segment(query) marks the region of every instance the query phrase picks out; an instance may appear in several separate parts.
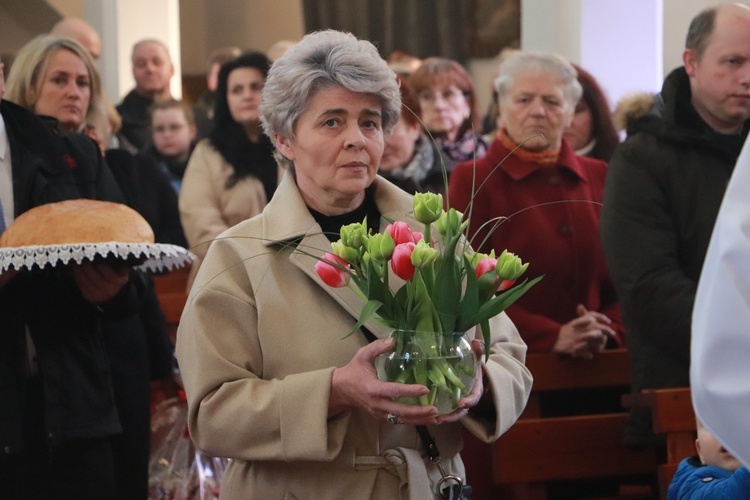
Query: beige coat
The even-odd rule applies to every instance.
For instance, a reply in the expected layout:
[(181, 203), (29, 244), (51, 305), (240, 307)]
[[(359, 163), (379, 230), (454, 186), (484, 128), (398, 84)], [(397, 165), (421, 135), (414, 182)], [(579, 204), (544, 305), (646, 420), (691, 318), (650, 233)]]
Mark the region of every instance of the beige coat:
[[(426, 454), (414, 426), (392, 424), (372, 418), (365, 410), (351, 410), (328, 419), (329, 393), (333, 368), (344, 366), (367, 341), (363, 334), (341, 339), (352, 328), (364, 302), (349, 288), (333, 289), (322, 283), (314, 271), (315, 259), (304, 252), (318, 256), (332, 247), (302, 201), (291, 173), (287, 174), (263, 214), (233, 227), (212, 244), (193, 287), (178, 331), (177, 352), (188, 398), (190, 432), (198, 447), (213, 455), (233, 458), (221, 489), (221, 498), (308, 499), (434, 499), (431, 487), (439, 477), (436, 467), (423, 458)], [(525, 405), (531, 386), (531, 377), (524, 365), (526, 347), (506, 314), (492, 319), (492, 356), (486, 367), (497, 415), (493, 422), (467, 417), (461, 423), (485, 442), (493, 441), (513, 424)], [(375, 200), (384, 218), (380, 220), (383, 229), (387, 218), (405, 220), (419, 228), (418, 222), (404, 216), (412, 210), (412, 197), (379, 177), (374, 184)], [(465, 476), (458, 452), (462, 445), (459, 423), (430, 426), (448, 471)], [(387, 330), (377, 323), (365, 325), (377, 336), (387, 336)], [(296, 251), (290, 244), (299, 241)]]
[(193, 264), (189, 281), (190, 286), (212, 240), (225, 230), (260, 213), (267, 203), (264, 187), (261, 181), (253, 176), (247, 176), (228, 190), (225, 184), (235, 170), (212, 145), (208, 139), (202, 139), (194, 149), (185, 172), (179, 199), (180, 220), (190, 249), (198, 258)]

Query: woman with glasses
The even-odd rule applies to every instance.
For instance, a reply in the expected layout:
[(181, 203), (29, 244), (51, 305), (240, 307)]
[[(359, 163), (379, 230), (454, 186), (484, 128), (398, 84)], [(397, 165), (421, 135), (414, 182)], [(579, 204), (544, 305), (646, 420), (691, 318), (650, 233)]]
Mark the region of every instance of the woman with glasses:
[(230, 227), (259, 213), (273, 194), (278, 183), (278, 168), (274, 159), (272, 142), (262, 133), (260, 118), (261, 97), (270, 65), (269, 59), (260, 52), (249, 52), (223, 65), (219, 72), (213, 129), (207, 138), (199, 142), (192, 154), (185, 172), (179, 199), (180, 217), (189, 247), (198, 258), (192, 266), (190, 283), (208, 249), (211, 240)]
[(378, 172), (382, 176), (405, 191), (412, 193), (429, 191), (435, 193), (445, 193), (447, 187), (445, 183), (441, 150), (429, 138), (423, 130), (420, 120), (413, 110), (417, 109), (416, 98), (411, 91), (408, 84), (408, 79), (401, 79), (400, 83), (402, 104), (400, 116), (390, 135), (384, 139), (384, 149)]
[(425, 60), (409, 79), (409, 84), (418, 101), (418, 108), (417, 112), (425, 127), (441, 149), (448, 171), (457, 162), (484, 157), (488, 146), (480, 135), (481, 129), (478, 120), (473, 82), (464, 68), (457, 62), (449, 59), (433, 57)]

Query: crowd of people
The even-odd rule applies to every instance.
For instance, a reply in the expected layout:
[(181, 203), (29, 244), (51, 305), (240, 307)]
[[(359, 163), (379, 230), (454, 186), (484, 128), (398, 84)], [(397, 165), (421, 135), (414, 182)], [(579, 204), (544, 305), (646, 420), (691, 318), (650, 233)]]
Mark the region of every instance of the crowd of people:
[[(631, 360), (632, 390), (690, 385), (691, 318), (699, 279), (719, 207), (750, 127), (750, 7), (725, 3), (698, 13), (689, 27), (681, 66), (666, 77), (662, 90), (622, 102), (627, 121), (619, 131), (606, 92), (589, 71), (553, 53), (505, 50), (493, 83), (493, 105), (482, 117), (471, 75), (458, 61), (396, 52), (384, 59), (370, 42), (333, 30), (316, 32), (265, 53), (230, 46), (213, 51), (207, 63), (207, 89), (193, 105), (173, 98), (169, 86), (175, 71), (166, 45), (157, 39), (140, 40), (132, 49), (133, 88), (116, 107), (104, 94), (95, 60), (102, 54), (99, 35), (81, 19), (67, 18), (20, 49), (8, 74), (0, 74), (0, 232), (33, 206), (86, 197), (123, 203), (137, 210), (153, 228), (156, 242), (187, 246), (195, 255), (176, 350), (188, 400), (190, 436), (206, 453), (233, 459), (223, 486), (230, 495), (296, 498), (431, 498), (442, 475), (466, 476), (460, 456), (462, 424), (483, 441), (495, 440), (521, 415), (533, 381), (524, 365), (525, 352), (550, 352), (587, 361), (608, 348), (627, 348)], [(53, 272), (6, 271), (0, 274), (0, 318), (8, 327), (0, 336), (0, 391), (6, 404), (0, 415), (0, 483), (13, 498), (147, 498), (150, 380), (162, 380), (171, 388), (174, 352), (149, 274), (107, 261), (86, 263)], [(474, 388), (451, 414), (436, 416), (432, 407), (402, 404), (393, 397), (420, 396), (423, 386), (385, 383), (376, 378), (373, 359), (393, 346), (369, 323), (360, 336), (341, 337), (357, 320), (356, 298), (314, 281), (314, 259), (302, 259), (296, 249), (330, 249), (343, 225), (365, 221), (374, 233), (412, 210), (412, 193), (436, 192), (470, 221), (465, 235), (475, 250), (492, 256), (506, 249), (521, 256), (543, 280), (492, 321), (492, 343), (474, 348), (488, 354)], [(674, 491), (700, 485), (710, 473), (727, 469), (746, 482), (747, 470), (725, 459), (699, 421), (699, 457), (683, 463)], [(645, 411), (634, 409), (624, 439), (631, 446), (661, 446)], [(442, 452), (441, 469), (424, 457), (426, 444), (415, 426), (429, 428)]]

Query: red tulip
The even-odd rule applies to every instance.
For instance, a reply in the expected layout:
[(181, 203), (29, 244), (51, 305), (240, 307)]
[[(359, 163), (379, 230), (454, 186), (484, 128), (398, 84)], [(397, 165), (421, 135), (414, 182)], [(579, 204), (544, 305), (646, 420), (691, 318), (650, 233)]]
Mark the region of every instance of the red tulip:
[(415, 268), (411, 261), (411, 256), (416, 246), (414, 242), (406, 242), (396, 246), (393, 252), (391, 263), (392, 270), (397, 276), (406, 281), (410, 280), (414, 276)]
[(503, 280), (498, 290), (501, 291), (507, 290), (513, 286), (516, 280)]
[(415, 243), (414, 236), (411, 229), (408, 224), (402, 221), (397, 221), (386, 227), (386, 231), (389, 233), (396, 244), (397, 245), (410, 242)]
[(315, 265), (315, 270), (320, 278), (328, 285), (335, 288), (343, 287), (349, 284), (350, 278), (349, 272), (340, 268), (350, 269), (346, 261), (332, 253), (325, 253), (318, 261)]

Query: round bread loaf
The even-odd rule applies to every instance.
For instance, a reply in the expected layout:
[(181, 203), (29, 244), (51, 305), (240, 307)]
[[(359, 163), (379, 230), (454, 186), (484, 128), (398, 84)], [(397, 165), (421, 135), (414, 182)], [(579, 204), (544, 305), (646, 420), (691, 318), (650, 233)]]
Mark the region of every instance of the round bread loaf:
[(102, 243), (109, 242), (132, 243), (154, 243), (154, 233), (147, 221), (136, 211), (123, 204), (87, 199), (78, 199), (42, 205), (29, 210), (18, 217), (0, 237), (0, 247), (18, 247), (36, 245), (52, 245), (76, 243)]

